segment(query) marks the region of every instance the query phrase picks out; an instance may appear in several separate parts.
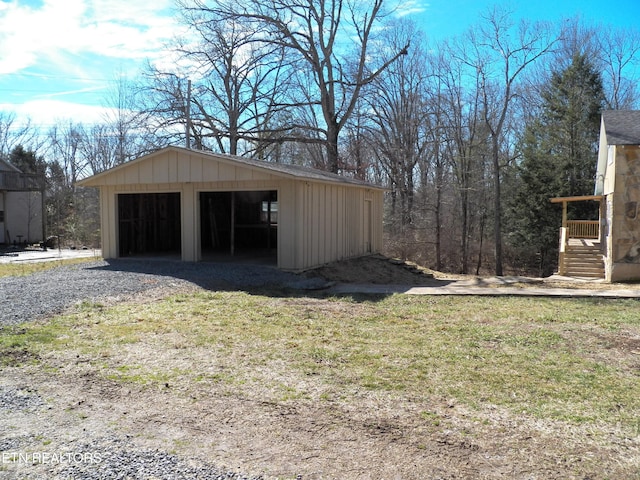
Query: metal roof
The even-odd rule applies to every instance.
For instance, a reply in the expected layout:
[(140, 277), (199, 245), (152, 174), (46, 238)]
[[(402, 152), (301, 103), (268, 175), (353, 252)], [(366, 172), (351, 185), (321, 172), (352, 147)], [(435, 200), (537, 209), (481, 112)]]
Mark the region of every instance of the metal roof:
[(343, 184), (385, 190), (385, 187), (360, 180), (324, 171), (298, 165), (286, 164), (262, 161), (243, 157), (222, 154), (173, 146), (168, 146), (135, 159), (78, 181), (78, 185), (90, 185), (93, 181), (136, 163), (143, 162), (147, 159), (171, 150), (193, 154), (227, 163), (243, 165), (249, 168), (263, 170), (279, 176), (311, 181)]

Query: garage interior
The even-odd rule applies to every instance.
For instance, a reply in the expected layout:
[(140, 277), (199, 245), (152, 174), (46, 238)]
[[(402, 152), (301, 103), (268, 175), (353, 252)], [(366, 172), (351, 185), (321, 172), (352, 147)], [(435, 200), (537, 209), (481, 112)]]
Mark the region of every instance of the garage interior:
[(180, 206), (180, 193), (155, 193), (137, 194), (118, 194), (119, 257), (140, 256), (152, 256), (159, 255), (166, 256), (181, 255), (181, 229)]
[(233, 192), (200, 192), (200, 231), (201, 257), (203, 261), (247, 261), (271, 264), (277, 264), (277, 236), (278, 214), (277, 191), (237, 191)]

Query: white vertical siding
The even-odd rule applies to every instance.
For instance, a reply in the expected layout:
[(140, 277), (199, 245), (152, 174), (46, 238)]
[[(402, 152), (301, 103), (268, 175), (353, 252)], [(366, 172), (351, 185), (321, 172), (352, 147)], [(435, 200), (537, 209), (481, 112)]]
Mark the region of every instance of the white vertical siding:
[[(288, 262), (281, 262), (281, 268), (304, 269), (342, 259), (369, 253), (367, 238), (365, 227), (370, 229), (370, 248), (372, 252), (380, 251), (382, 246), (382, 192), (346, 186), (306, 182), (297, 182), (295, 205), (290, 211), (295, 212), (294, 229), (295, 260), (292, 265)], [(370, 202), (370, 218), (368, 222), (364, 217), (367, 211), (365, 196)], [(281, 228), (285, 229), (284, 224), (289, 218), (283, 214)], [(286, 210), (283, 197), (282, 209)]]
[[(34, 243), (42, 240), (42, 201), (40, 192), (6, 192), (4, 195), (5, 203), (2, 208), (5, 212), (4, 231), (9, 233), (9, 237), (4, 238), (5, 241)], [(17, 236), (21, 236), (20, 240)]]
[(117, 238), (119, 229), (118, 226), (118, 212), (116, 192), (115, 187), (109, 186), (100, 188), (101, 218), (102, 240), (102, 251), (103, 257), (107, 259), (118, 257), (118, 245)]
[(308, 182), (296, 182), (295, 214), (296, 216), (294, 220), (295, 235), (294, 237), (295, 259), (294, 264), (290, 267), (293, 269), (302, 269), (306, 263), (305, 253), (308, 248), (305, 232), (306, 223), (305, 219), (308, 215), (307, 211), (309, 202), (305, 201), (307, 191), (309, 187)]
[(183, 261), (198, 261), (199, 249), (198, 247), (200, 238), (199, 233), (199, 212), (198, 203), (196, 199), (196, 192), (192, 183), (183, 184), (180, 192), (181, 218), (181, 253)]
[(282, 180), (276, 189), (278, 202), (278, 268), (295, 270), (297, 265), (302, 263), (302, 253), (301, 242), (303, 226), (300, 220), (302, 218), (301, 211), (302, 204), (298, 201), (300, 191), (303, 187), (301, 183), (288, 180)]
[(4, 201), (6, 193), (4, 191), (0, 191), (0, 212), (2, 212), (2, 218), (0, 218), (0, 243), (5, 243), (5, 218), (4, 218), (6, 214), (5, 211), (5, 201)]

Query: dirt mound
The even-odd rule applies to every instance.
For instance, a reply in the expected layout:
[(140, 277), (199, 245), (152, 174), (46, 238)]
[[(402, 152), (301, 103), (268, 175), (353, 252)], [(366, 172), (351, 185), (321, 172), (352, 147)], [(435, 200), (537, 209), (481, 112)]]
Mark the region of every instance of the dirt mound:
[(435, 283), (434, 274), (428, 270), (410, 262), (390, 258), (380, 255), (372, 255), (331, 263), (308, 272), (309, 275), (323, 278), (328, 281), (343, 283), (397, 284), (418, 285), (431, 285)]
[(602, 280), (589, 280), (554, 276), (544, 279), (532, 277), (515, 276), (497, 277), (481, 277), (473, 275), (456, 274), (440, 272), (428, 269), (411, 262), (388, 257), (378, 254), (331, 263), (307, 272), (305, 276), (318, 277), (330, 282), (356, 284), (401, 285), (424, 286), (441, 286), (452, 282), (469, 287), (476, 287), (485, 286), (509, 288), (520, 288), (533, 287), (575, 289), (608, 290), (630, 289), (637, 288), (637, 285), (626, 283), (609, 283)]

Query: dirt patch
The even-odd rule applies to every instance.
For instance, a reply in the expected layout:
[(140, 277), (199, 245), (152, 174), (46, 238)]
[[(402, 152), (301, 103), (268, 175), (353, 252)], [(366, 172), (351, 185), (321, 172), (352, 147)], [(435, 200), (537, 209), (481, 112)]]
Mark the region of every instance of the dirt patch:
[(512, 288), (525, 288), (532, 287), (541, 288), (605, 290), (631, 290), (640, 288), (637, 284), (623, 283), (609, 283), (596, 279), (576, 279), (565, 277), (554, 276), (547, 278), (540, 278), (519, 276), (483, 277), (474, 275), (449, 273), (434, 271), (411, 262), (379, 255), (370, 255), (336, 262), (308, 271), (305, 275), (309, 277), (320, 277), (330, 282), (357, 284), (424, 286), (441, 286), (453, 284), (468, 287)]
[(378, 255), (371, 255), (332, 263), (315, 269), (307, 273), (308, 276), (317, 276), (333, 282), (344, 283), (396, 284), (407, 285), (432, 285), (437, 284), (434, 273), (413, 263)]
[[(86, 454), (101, 455), (102, 462), (108, 462), (106, 439), (120, 438), (119, 446), (127, 449), (127, 458), (135, 460), (135, 452), (171, 452), (192, 465), (213, 464), (225, 470), (268, 479), (425, 479), (483, 478), (488, 479), (535, 478), (556, 479), (572, 477), (574, 472), (590, 472), (584, 478), (601, 478), (616, 471), (616, 478), (632, 478), (638, 444), (614, 431), (597, 433), (619, 438), (616, 453), (591, 441), (592, 429), (536, 420), (525, 415), (515, 416), (492, 406), (484, 411), (471, 411), (448, 400), (435, 398), (400, 401), (384, 394), (359, 393), (344, 402), (340, 400), (271, 402), (243, 390), (231, 391), (219, 385), (184, 388), (172, 385), (148, 387), (111, 381), (102, 378), (85, 365), (64, 367), (65, 373), (53, 376), (32, 370), (5, 370), (0, 388), (26, 388), (23, 375), (29, 373), (29, 392), (37, 392), (47, 403), (42, 407), (0, 416), (0, 427), (12, 443), (12, 451), (82, 451)], [(6, 465), (5, 478), (54, 478), (64, 470), (64, 465)], [(142, 474), (126, 478), (156, 478)], [(85, 472), (80, 478), (96, 478)]]

